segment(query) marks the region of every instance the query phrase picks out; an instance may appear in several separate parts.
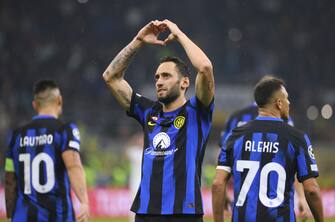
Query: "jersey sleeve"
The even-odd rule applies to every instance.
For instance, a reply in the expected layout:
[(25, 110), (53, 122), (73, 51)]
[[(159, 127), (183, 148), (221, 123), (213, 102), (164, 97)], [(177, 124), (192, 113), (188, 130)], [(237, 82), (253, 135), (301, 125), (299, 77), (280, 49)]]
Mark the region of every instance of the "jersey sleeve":
[(221, 169), (226, 171), (229, 173), (231, 173), (232, 168), (233, 164), (233, 157), (232, 155), (233, 145), (231, 141), (231, 133), (229, 133), (222, 144), (218, 158), (217, 169)]
[(14, 172), (15, 170), (14, 165), (13, 154), (13, 150), (12, 148), (14, 144), (14, 133), (11, 133), (9, 137), (8, 136), (7, 145), (7, 149), (5, 155), (5, 171), (8, 172)]
[(314, 177), (318, 177), (319, 175), (318, 169), (312, 145), (308, 136), (305, 134), (303, 138), (303, 140), (300, 146), (299, 147), (297, 158), (297, 177), (299, 182), (302, 182), (307, 179)]
[(145, 114), (146, 110), (147, 110), (155, 105), (155, 102), (149, 99), (144, 97), (137, 93), (133, 92), (131, 100), (130, 108), (128, 112), (127, 111), (127, 115), (134, 118), (142, 125), (144, 124), (145, 120)]
[(71, 123), (64, 125), (64, 129), (62, 134), (63, 140), (62, 146), (61, 148), (61, 152), (63, 152), (67, 150), (74, 150), (79, 152), (80, 150), (80, 134), (79, 129), (76, 124), (72, 123)]
[(197, 109), (203, 117), (207, 117), (210, 121), (212, 119), (212, 115), (214, 110), (214, 97), (211, 102), (208, 106), (206, 106), (195, 96), (194, 96), (190, 98), (190, 103), (192, 106), (197, 108)]

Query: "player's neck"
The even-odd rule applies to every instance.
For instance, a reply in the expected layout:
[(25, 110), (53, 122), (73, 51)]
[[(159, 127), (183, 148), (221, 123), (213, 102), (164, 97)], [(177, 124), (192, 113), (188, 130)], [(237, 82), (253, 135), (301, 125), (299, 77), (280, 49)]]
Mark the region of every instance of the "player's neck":
[(57, 109), (56, 109), (52, 107), (46, 107), (42, 109), (40, 109), (37, 111), (38, 115), (44, 115), (55, 116), (53, 117), (58, 118), (59, 115)]
[(163, 106), (163, 112), (170, 112), (175, 110), (184, 105), (186, 102), (187, 101), (185, 97), (183, 96), (184, 97), (179, 97), (174, 101), (170, 103), (166, 104), (162, 104)]
[(270, 117), (281, 118), (280, 112), (279, 112), (276, 110), (268, 108), (258, 108), (258, 116), (265, 117)]

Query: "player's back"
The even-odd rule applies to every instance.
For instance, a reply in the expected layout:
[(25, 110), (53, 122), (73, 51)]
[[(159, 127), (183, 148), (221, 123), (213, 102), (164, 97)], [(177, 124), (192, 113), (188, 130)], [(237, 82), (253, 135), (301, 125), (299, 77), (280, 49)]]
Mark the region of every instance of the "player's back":
[(301, 132), (285, 123), (281, 119), (268, 117), (259, 117), (254, 120), (241, 127), (236, 128), (228, 138), (226, 142), (227, 156), (228, 161), (231, 161), (232, 171), (234, 178), (234, 196), (233, 221), (246, 221), (250, 222), (271, 221), (283, 221), (288, 222), (295, 221), (294, 208), (294, 190), (293, 185), (295, 178), (295, 172), (301, 171), (297, 178), (301, 180), (306, 176), (313, 174), (309, 165), (313, 165), (313, 161), (307, 157), (305, 151), (310, 144), (308, 137)]
[[(70, 185), (69, 180), (61, 154), (66, 148), (66, 141), (68, 140), (69, 130), (77, 130), (76, 127), (71, 128), (71, 124), (67, 125), (56, 119), (50, 116), (36, 116), (30, 123), (14, 131), (7, 156), (13, 159), (14, 167), (18, 185), (18, 196), (13, 216), (13, 221), (74, 221), (74, 214), (70, 194)], [(76, 144), (76, 141), (71, 142)]]

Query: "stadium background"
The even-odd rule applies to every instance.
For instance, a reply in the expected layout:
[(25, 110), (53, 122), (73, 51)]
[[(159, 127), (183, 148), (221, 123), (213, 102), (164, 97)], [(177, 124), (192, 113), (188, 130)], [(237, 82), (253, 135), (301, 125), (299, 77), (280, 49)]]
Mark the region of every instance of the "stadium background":
[[(34, 115), (31, 105), (31, 92), (33, 83), (37, 80), (46, 78), (58, 81), (62, 89), (64, 102), (64, 120), (73, 120), (80, 125), (82, 141), (81, 151), (90, 191), (113, 190), (120, 193), (111, 193), (111, 200), (106, 201), (108, 210), (119, 207), (128, 211), (130, 198), (120, 202), (114, 201), (117, 195), (129, 196), (129, 177), (131, 173), (131, 164), (127, 149), (131, 145), (130, 138), (141, 130), (137, 123), (125, 115), (111, 95), (101, 78), (101, 74), (117, 52), (131, 40), (142, 26), (151, 20), (168, 18), (173, 21), (197, 43), (211, 59), (215, 69), (216, 91), (216, 107), (212, 131), (203, 166), (203, 186), (208, 189), (215, 172), (215, 166), (218, 149), (217, 143), (225, 120), (231, 112), (252, 102), (252, 86), (264, 74), (274, 74), (286, 80), (291, 102), (291, 112), (296, 126), (309, 134), (313, 142), (318, 161), (321, 176), (318, 180), (328, 199), (326, 205), (329, 209), (329, 215), (335, 216), (335, 173), (333, 169), (335, 152), (335, 119), (333, 112), (335, 105), (335, 42), (335, 2), (330, 0), (316, 1), (266, 0), (174, 1), (135, 0), (131, 1), (111, 0), (64, 0), (54, 1), (20, 0), (16, 1), (0, 0), (0, 176), (0, 188), (3, 183), (3, 164), (6, 142), (10, 130), (27, 121)], [(165, 55), (177, 55), (187, 60), (185, 54), (178, 44), (173, 43), (166, 47), (145, 46), (138, 54), (129, 68), (126, 77), (134, 89), (149, 97), (154, 98), (153, 77), (159, 58)], [(3, 196), (0, 195), (0, 215), (3, 204)]]

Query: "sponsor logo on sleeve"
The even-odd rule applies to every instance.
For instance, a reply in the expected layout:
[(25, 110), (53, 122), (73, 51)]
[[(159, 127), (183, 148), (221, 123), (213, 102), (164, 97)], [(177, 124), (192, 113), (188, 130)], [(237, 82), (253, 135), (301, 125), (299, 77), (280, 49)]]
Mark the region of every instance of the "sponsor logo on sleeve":
[(312, 171), (318, 171), (318, 168), (316, 164), (311, 164), (310, 166)]
[(72, 131), (72, 133), (75, 139), (80, 140), (80, 133), (78, 129), (76, 128), (75, 127)]
[(308, 148), (308, 153), (311, 159), (315, 159), (315, 157), (312, 146), (310, 145)]

